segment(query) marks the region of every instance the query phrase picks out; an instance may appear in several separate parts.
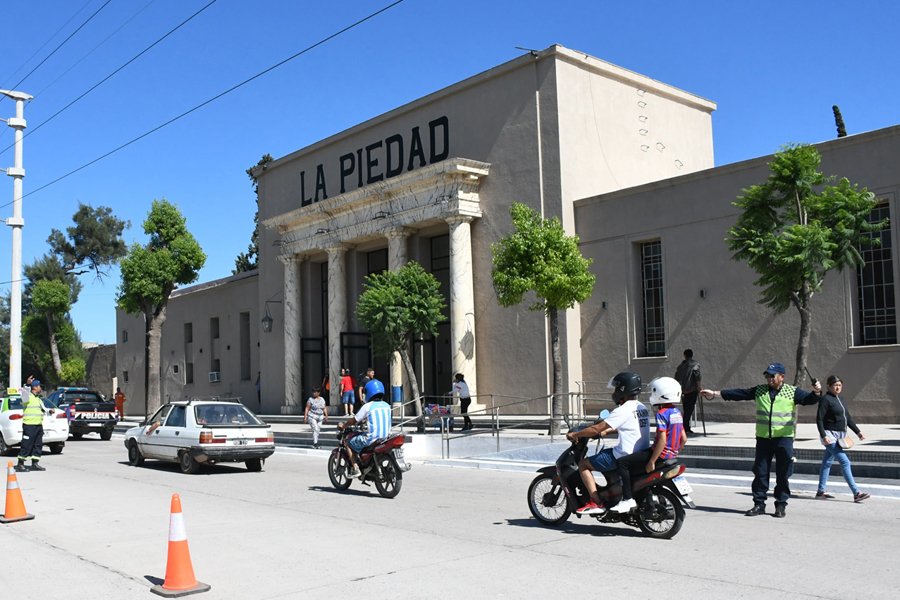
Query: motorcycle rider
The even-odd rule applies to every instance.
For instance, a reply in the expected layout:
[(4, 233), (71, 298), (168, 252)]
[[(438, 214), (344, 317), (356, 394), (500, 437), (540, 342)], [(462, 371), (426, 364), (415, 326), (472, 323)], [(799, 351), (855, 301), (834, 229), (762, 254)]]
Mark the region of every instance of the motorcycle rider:
[(387, 438), (391, 434), (392, 418), (390, 406), (384, 401), (385, 389), (381, 381), (373, 378), (366, 383), (364, 389), (366, 402), (359, 411), (345, 422), (337, 425), (341, 430), (348, 426), (363, 422), (367, 423), (367, 434), (360, 433), (349, 439), (348, 448), (353, 469), (348, 477), (352, 478), (360, 477), (361, 473), (358, 463), (358, 454), (364, 448), (379, 439)]
[(612, 397), (617, 406), (606, 418), (593, 425), (579, 431), (569, 431), (566, 436), (570, 441), (597, 436), (603, 437), (612, 432), (618, 432), (618, 444), (613, 448), (605, 448), (589, 458), (584, 458), (579, 464), (580, 475), (590, 495), (590, 500), (575, 512), (581, 514), (601, 514), (606, 510), (601, 503), (592, 471), (597, 470), (605, 473), (618, 470), (622, 480), (622, 500), (609, 510), (619, 513), (627, 513), (637, 506), (631, 495), (631, 482), (627, 463), (620, 465), (620, 461), (633, 454), (649, 450), (649, 410), (636, 399), (642, 388), (641, 378), (638, 374), (631, 372), (621, 372), (610, 380), (608, 387), (613, 389)]
[(669, 377), (660, 377), (651, 381), (649, 402), (656, 412), (656, 438), (649, 459), (646, 464), (645, 469), (648, 474), (655, 469), (657, 460), (661, 458), (664, 460), (676, 457), (688, 438), (684, 417), (675, 404), (682, 401), (682, 386), (676, 379)]

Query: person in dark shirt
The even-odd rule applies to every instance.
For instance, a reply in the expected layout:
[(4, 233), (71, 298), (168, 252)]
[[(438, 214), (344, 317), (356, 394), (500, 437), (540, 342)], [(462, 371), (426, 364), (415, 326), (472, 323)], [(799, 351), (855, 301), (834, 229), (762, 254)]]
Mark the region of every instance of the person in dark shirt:
[(809, 392), (784, 383), (785, 369), (782, 363), (775, 362), (768, 365), (764, 373), (766, 384), (744, 389), (726, 389), (719, 391), (704, 389), (700, 392), (704, 398), (711, 399), (718, 395), (724, 400), (744, 401), (753, 399), (756, 403), (756, 444), (753, 471), (754, 477), (751, 488), (755, 506), (745, 512), (745, 516), (757, 516), (765, 513), (765, 505), (770, 482), (771, 463), (774, 456), (776, 467), (776, 485), (774, 490), (775, 508), (774, 517), (784, 518), (790, 494), (789, 480), (793, 469), (793, 444), (796, 427), (794, 409), (796, 405), (813, 405), (818, 403), (821, 386), (819, 382), (815, 383), (813, 392)]
[(834, 497), (826, 492), (827, 483), (833, 461), (837, 458), (841, 466), (842, 473), (854, 496), (854, 502), (859, 503), (870, 497), (868, 493), (862, 492), (857, 485), (852, 474), (850, 459), (845, 451), (848, 427), (853, 430), (860, 440), (866, 439), (856, 424), (846, 407), (840, 394), (844, 386), (841, 378), (835, 375), (830, 375), (827, 380), (828, 390), (820, 400), (817, 413), (817, 423), (820, 439), (825, 448), (816, 497), (818, 499), (829, 499)]
[(674, 378), (680, 383), (682, 390), (682, 403), (684, 407), (684, 430), (689, 435), (694, 435), (695, 433), (691, 428), (691, 420), (698, 397), (702, 379), (699, 363), (693, 359), (693, 351), (690, 349), (685, 349), (683, 353), (684, 360), (677, 366)]

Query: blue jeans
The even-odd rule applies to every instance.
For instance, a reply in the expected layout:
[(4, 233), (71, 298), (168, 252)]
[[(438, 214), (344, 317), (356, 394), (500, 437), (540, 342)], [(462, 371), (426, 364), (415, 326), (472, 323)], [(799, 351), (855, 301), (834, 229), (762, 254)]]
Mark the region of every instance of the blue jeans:
[(850, 458), (841, 446), (836, 441), (826, 446), (820, 470), (818, 489), (819, 492), (824, 492), (826, 489), (828, 478), (830, 474), (831, 467), (835, 458), (839, 461), (843, 476), (851, 490), (855, 494), (860, 493), (852, 474)]

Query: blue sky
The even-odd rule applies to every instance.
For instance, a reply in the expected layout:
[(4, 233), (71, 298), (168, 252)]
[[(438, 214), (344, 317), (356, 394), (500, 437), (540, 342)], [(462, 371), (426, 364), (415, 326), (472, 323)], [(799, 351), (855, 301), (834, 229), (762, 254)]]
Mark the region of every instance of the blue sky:
[[(717, 166), (774, 152), (787, 142), (818, 142), (835, 137), (831, 106), (838, 103), (850, 134), (899, 124), (900, 74), (897, 45), (900, 4), (891, 1), (769, 0), (735, 3), (701, 0), (681, 3), (657, 1), (408, 0), (105, 159), (39, 191), (34, 191), (387, 5), (391, 0), (337, 2), (218, 0), (184, 26), (38, 130), (48, 118), (204, 6), (211, 0), (113, 0), (49, 59), (20, 81), (107, 0), (33, 0), (6, 4), (0, 47), (0, 88), (21, 90), (36, 96), (24, 111), (32, 134), (24, 139), (24, 263), (29, 263), (47, 251), (46, 239), (52, 228), (65, 230), (80, 203), (110, 206), (119, 218), (131, 221), (127, 242), (146, 242), (141, 226), (153, 199), (165, 197), (178, 205), (208, 256), (200, 282), (230, 275), (235, 256), (248, 246), (255, 203), (245, 170), (268, 152), (277, 158), (415, 99), (519, 56), (516, 46), (541, 49), (557, 42), (712, 100), (719, 105), (712, 118)], [(72, 317), (85, 342), (115, 343), (115, 296), (120, 274), (115, 270), (101, 283), (88, 276)], [(0, 293), (9, 290), (11, 229), (0, 226)], [(12, 178), (0, 177), (0, 220), (12, 216)], [(13, 144), (12, 130), (0, 124), (0, 149)], [(13, 101), (0, 100), (1, 118), (14, 116)], [(0, 167), (13, 166), (11, 149), (0, 154)]]

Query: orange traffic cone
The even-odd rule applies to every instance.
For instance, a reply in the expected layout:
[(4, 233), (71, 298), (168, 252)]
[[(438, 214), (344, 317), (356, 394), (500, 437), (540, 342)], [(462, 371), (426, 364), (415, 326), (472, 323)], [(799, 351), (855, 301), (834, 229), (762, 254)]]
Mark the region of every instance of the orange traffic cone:
[(210, 590), (211, 586), (196, 580), (192, 566), (182, 512), (179, 494), (173, 494), (171, 501), (171, 511), (168, 544), (168, 554), (166, 572), (164, 584), (151, 587), (153, 593), (166, 597), (178, 597)]
[(25, 509), (24, 503), (15, 472), (12, 461), (8, 461), (8, 469), (6, 499), (5, 512), (0, 518), (0, 523), (9, 523), (34, 519), (34, 515), (28, 514)]

